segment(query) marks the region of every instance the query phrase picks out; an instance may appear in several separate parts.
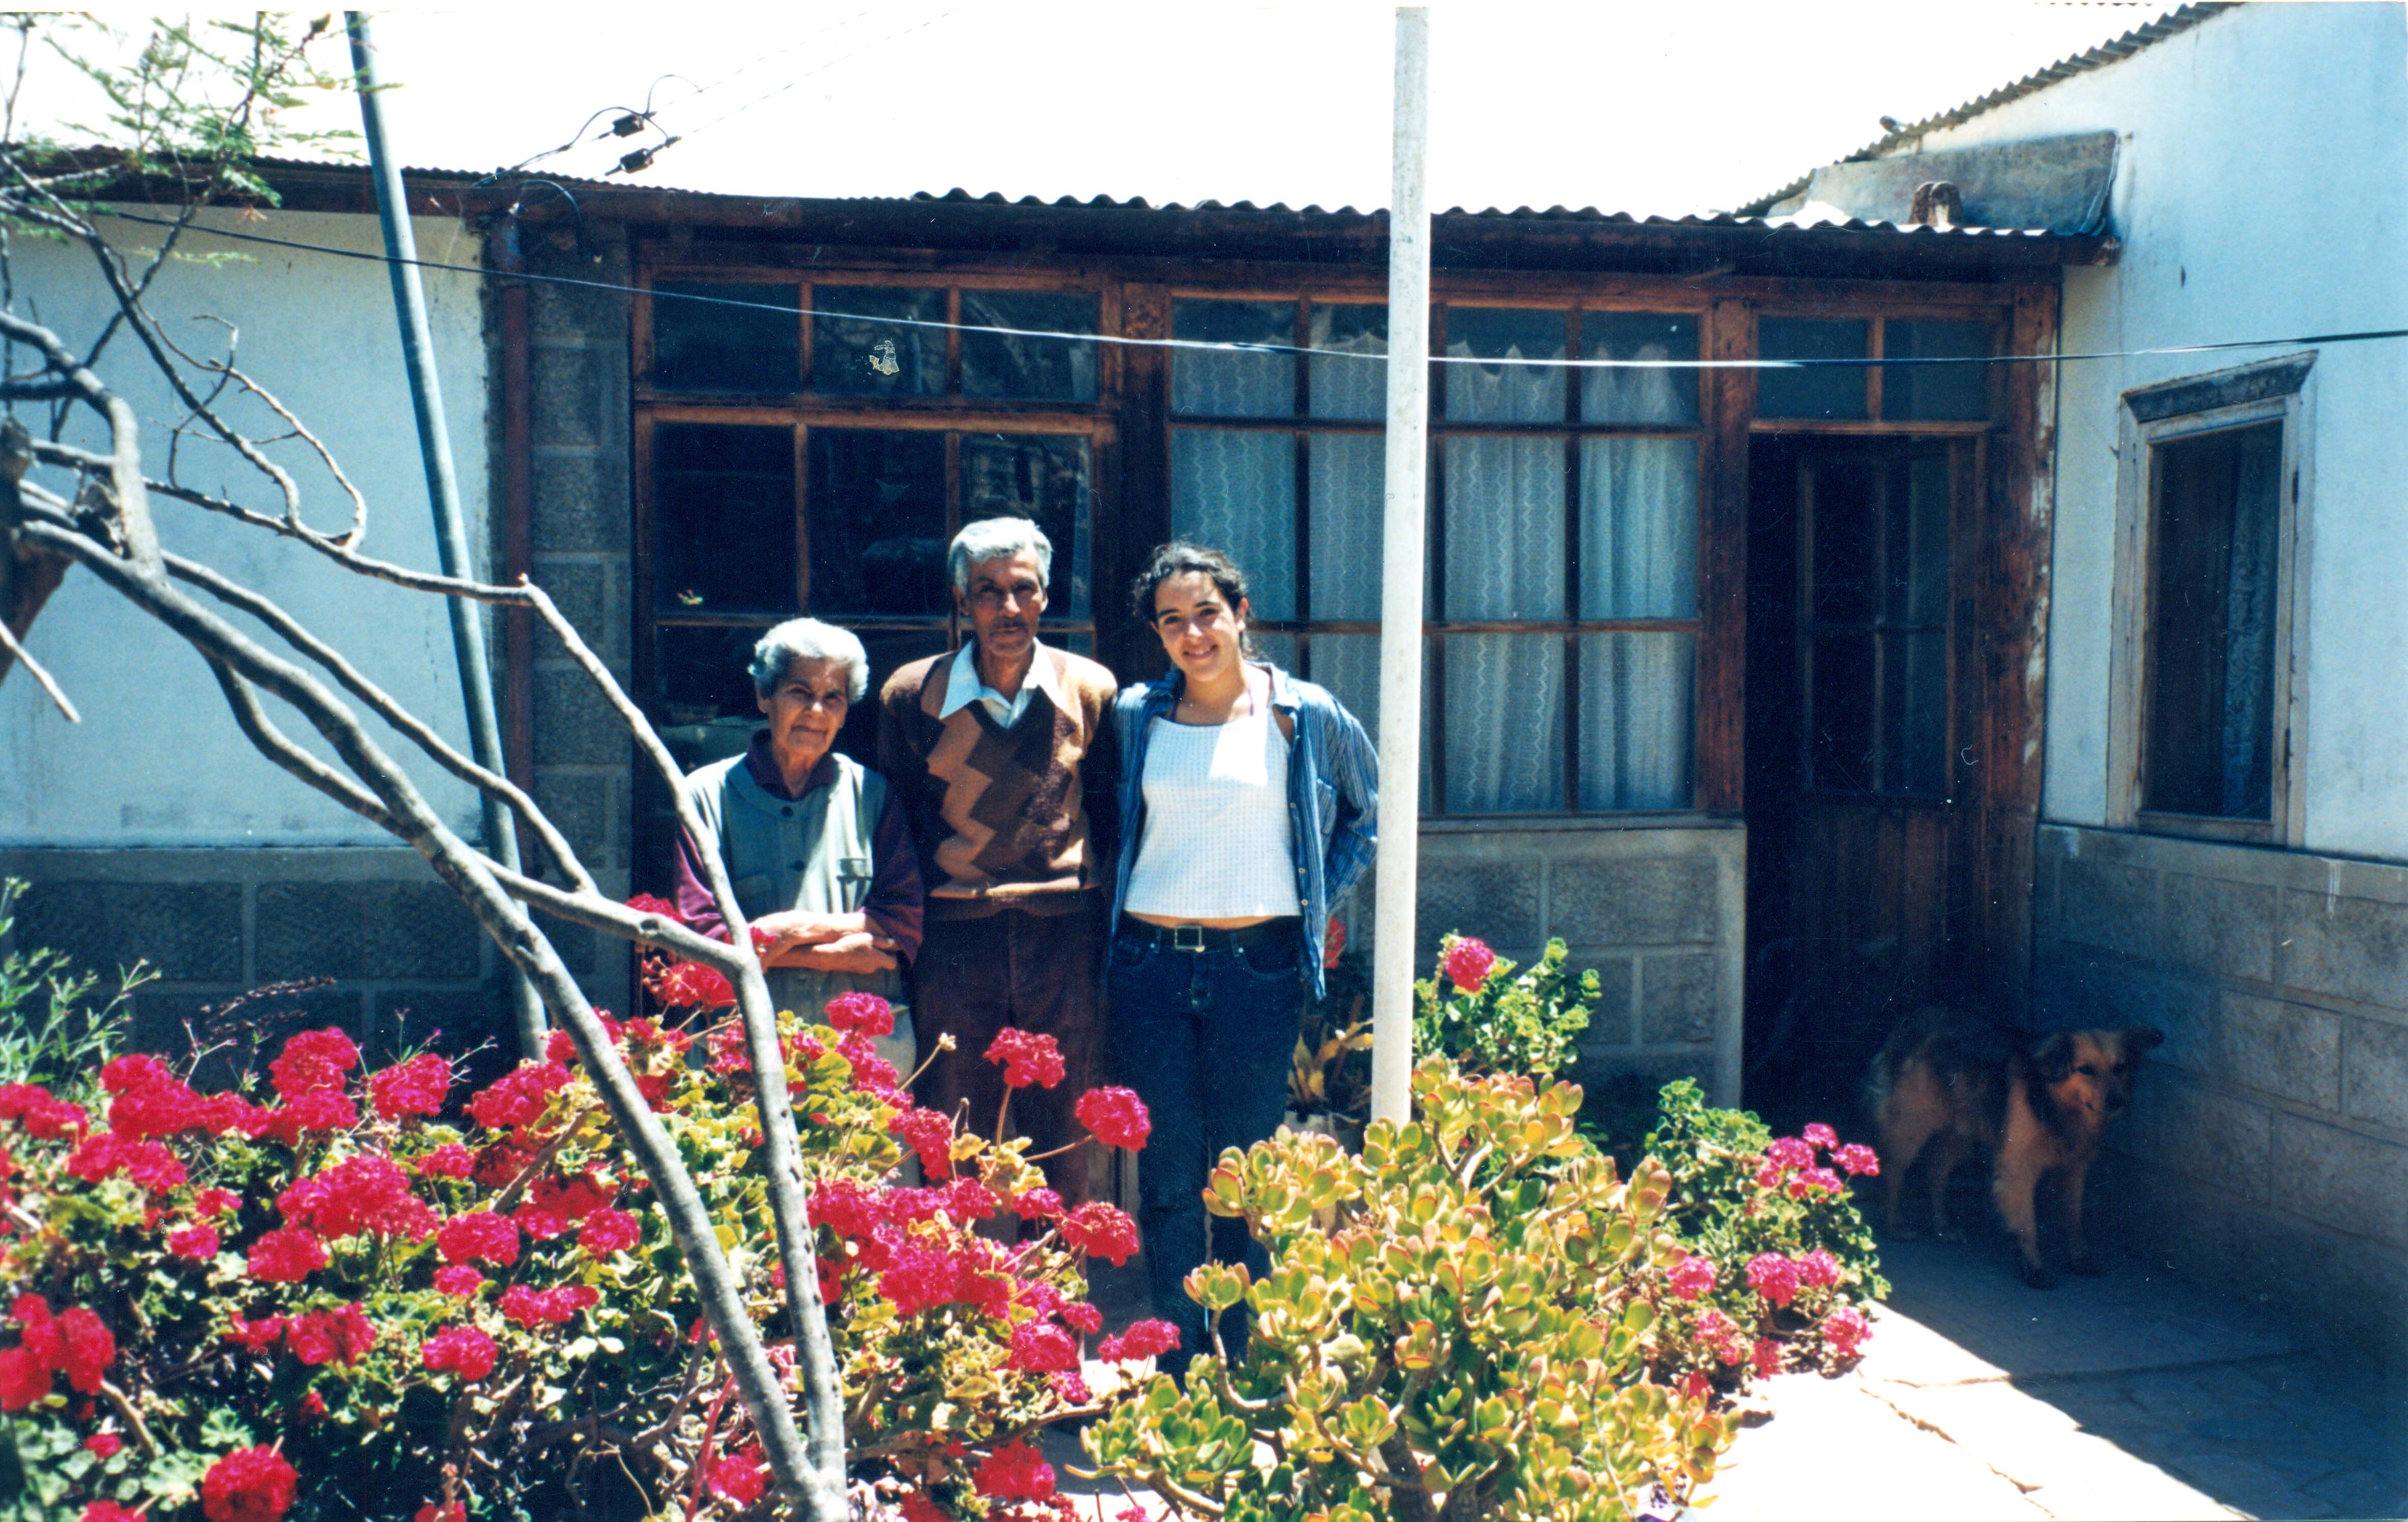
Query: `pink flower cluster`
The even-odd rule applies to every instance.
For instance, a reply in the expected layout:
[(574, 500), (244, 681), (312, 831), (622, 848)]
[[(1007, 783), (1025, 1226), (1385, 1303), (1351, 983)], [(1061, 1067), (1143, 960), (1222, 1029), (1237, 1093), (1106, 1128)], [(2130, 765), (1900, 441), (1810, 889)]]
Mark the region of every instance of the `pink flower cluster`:
[(874, 1038), (891, 1035), (895, 1027), (891, 1006), (887, 1000), (874, 994), (855, 990), (840, 995), (827, 1002), (824, 1010), (827, 1024), (841, 1033), (855, 1032)]
[[(1819, 1122), (1807, 1125), (1799, 1137), (1777, 1137), (1767, 1147), (1754, 1180), (1765, 1189), (1784, 1189), (1793, 1199), (1803, 1199), (1819, 1193), (1838, 1196), (1846, 1187), (1841, 1175), (1878, 1175), (1879, 1157), (1871, 1148), (1860, 1143), (1841, 1144), (1834, 1129)], [(1828, 1151), (1832, 1166), (1818, 1166), (1817, 1157), (1821, 1151)]]
[(452, 1216), (437, 1232), (437, 1246), (446, 1264), (485, 1262), (507, 1268), (517, 1261), (520, 1250), (520, 1233), (518, 1224), (487, 1209)]
[(314, 1175), (296, 1182), (278, 1196), (278, 1205), (289, 1225), (331, 1240), (372, 1233), (419, 1242), (435, 1233), (438, 1220), (433, 1209), (412, 1193), (409, 1174), (389, 1157), (379, 1154), (363, 1154), (332, 1165)]
[(15, 1084), (0, 1085), (0, 1120), (16, 1122), (36, 1140), (60, 1140), (85, 1127), (89, 1117), (81, 1106), (55, 1099), (47, 1088), (37, 1084)]
[(1717, 1280), (1717, 1273), (1713, 1261), (1702, 1254), (1693, 1253), (1671, 1270), (1669, 1275), (1670, 1285), (1677, 1297), (1685, 1301), (1693, 1301), (1714, 1289)]
[(1475, 994), (1481, 992), (1493, 970), (1497, 958), (1493, 951), (1478, 938), (1463, 938), (1455, 941), (1442, 958), (1442, 969), (1452, 984), (1462, 992)]
[(1787, 1307), (1801, 1288), (1835, 1286), (1840, 1282), (1841, 1269), (1835, 1256), (1828, 1250), (1818, 1248), (1796, 1257), (1767, 1252), (1751, 1258), (1745, 1269), (1748, 1285), (1775, 1307)]
[(1105, 1339), (1097, 1345), (1098, 1357), (1111, 1362), (1132, 1361), (1156, 1356), (1176, 1349), (1180, 1343), (1180, 1333), (1175, 1326), (1166, 1321), (1148, 1319), (1135, 1322), (1119, 1336)]
[(489, 1374), (496, 1362), (498, 1349), (489, 1335), (473, 1326), (454, 1326), (444, 1328), (421, 1345), (421, 1363), (428, 1371), (454, 1371), (464, 1383), (478, 1383)]
[(1054, 1039), (1042, 1033), (1008, 1027), (998, 1032), (984, 1053), (985, 1060), (1004, 1067), (1004, 1082), (1008, 1087), (1017, 1089), (1031, 1086), (1051, 1087), (1064, 1080), (1067, 1067)]
[(263, 1446), (237, 1450), (218, 1460), (204, 1475), (200, 1486), (208, 1522), (277, 1522), (294, 1503), (298, 1477), (297, 1471), (274, 1449)]
[(505, 1318), (531, 1330), (538, 1327), (562, 1324), (598, 1302), (599, 1295), (595, 1288), (585, 1285), (563, 1285), (538, 1292), (524, 1285), (512, 1285), (503, 1292), (498, 1306)]
[(375, 1073), (369, 1078), (369, 1090), (376, 1113), (386, 1121), (397, 1121), (408, 1115), (433, 1116), (440, 1113), (451, 1084), (451, 1065), (445, 1058), (428, 1052)]
[(86, 1396), (98, 1393), (117, 1351), (114, 1336), (95, 1312), (74, 1306), (54, 1315), (43, 1296), (22, 1294), (10, 1306), (8, 1317), (20, 1329), (19, 1346), (0, 1351), (0, 1411), (21, 1411), (50, 1393), (54, 1377), (64, 1375), (73, 1389)]
[(308, 1312), (289, 1317), (272, 1314), (258, 1320), (245, 1320), (237, 1312), (231, 1316), (227, 1338), (253, 1352), (265, 1352), (281, 1342), (303, 1364), (313, 1367), (333, 1361), (349, 1366), (375, 1346), (379, 1335), (356, 1302), (327, 1310)]
[(552, 1095), (568, 1084), (571, 1076), (564, 1065), (550, 1061), (541, 1064), (524, 1063), (475, 1096), (469, 1100), (468, 1112), (479, 1124), (492, 1130), (521, 1129), (533, 1126), (543, 1114)]
[(1107, 1146), (1131, 1151), (1142, 1150), (1150, 1134), (1151, 1125), (1148, 1111), (1135, 1091), (1123, 1087), (1096, 1087), (1081, 1096), (1075, 1106), (1076, 1119)]

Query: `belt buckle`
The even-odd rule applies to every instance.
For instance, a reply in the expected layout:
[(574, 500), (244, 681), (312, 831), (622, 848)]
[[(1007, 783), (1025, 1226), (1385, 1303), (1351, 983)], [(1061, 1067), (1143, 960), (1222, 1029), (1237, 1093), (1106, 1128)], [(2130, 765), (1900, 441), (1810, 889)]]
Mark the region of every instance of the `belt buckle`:
[(1190, 924), (1171, 926), (1172, 944), (1175, 951), (1200, 953), (1205, 952), (1204, 928), (1201, 925)]

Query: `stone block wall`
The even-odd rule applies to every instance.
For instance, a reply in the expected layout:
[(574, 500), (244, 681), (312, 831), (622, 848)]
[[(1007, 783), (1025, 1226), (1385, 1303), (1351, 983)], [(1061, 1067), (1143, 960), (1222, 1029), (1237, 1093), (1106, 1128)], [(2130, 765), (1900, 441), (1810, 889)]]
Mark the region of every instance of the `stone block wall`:
[[(630, 584), (633, 546), (628, 297), (613, 293), (538, 284), (530, 296), (531, 523), (533, 574), (623, 684), (632, 684)], [(538, 629), (531, 682), (535, 797), (608, 892), (620, 897), (631, 891), (634, 752), (624, 726), (557, 640)], [(612, 223), (588, 229), (580, 245), (530, 235), (526, 252), (531, 271), (625, 285), (633, 272), (623, 229)], [(630, 963), (626, 947), (614, 939), (543, 919), (542, 926), (592, 999), (612, 1009), (628, 1006)]]
[(2168, 1039), (2147, 1064), (2132, 1117), (2111, 1139), (2115, 1168), (2100, 1202), (2130, 1250), (2298, 1311), (2344, 1341), (2408, 1363), (2408, 868), (2226, 844), (2052, 826), (2042, 827), (2035, 886), (2035, 1012), (2053, 1027), (2154, 1024)]
[(136, 1040), (147, 1048), (172, 1049), (183, 1042), (183, 1026), (203, 1009), (265, 984), (332, 976), (334, 984), (261, 1006), (270, 1012), (298, 1008), (349, 1031), (372, 1055), (425, 1041), (439, 1027), (458, 1046), (509, 1029), (496, 984), (499, 957), (466, 909), (414, 852), (405, 848), (208, 849), (122, 851), (38, 848), (0, 851), (0, 873), (32, 884), (19, 905), (13, 940), (17, 948), (54, 947), (105, 979), (140, 960), (159, 975), (135, 997)]
[[(1430, 967), (1440, 936), (1452, 929), (1476, 935), (1525, 966), (1555, 937), (1566, 940), (1571, 967), (1598, 969), (1603, 996), (1584, 1039), (1578, 1077), (1588, 1082), (1623, 1071), (1659, 1081), (1691, 1075), (1705, 1083), (1718, 1103), (1736, 1103), (1740, 1084), (1744, 957), (1745, 833), (1742, 826), (1707, 821), (1694, 826), (1632, 828), (1594, 819), (1542, 826), (1477, 826), (1449, 821), (1425, 827), (1420, 845), (1417, 967)], [(1368, 883), (1349, 909), (1353, 943), (1369, 945), (1375, 911)]]

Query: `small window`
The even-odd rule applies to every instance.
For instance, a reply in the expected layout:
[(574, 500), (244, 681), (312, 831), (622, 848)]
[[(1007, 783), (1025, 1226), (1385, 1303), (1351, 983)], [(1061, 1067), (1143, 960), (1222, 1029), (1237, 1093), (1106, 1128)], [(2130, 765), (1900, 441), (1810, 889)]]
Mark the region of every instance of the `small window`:
[(941, 615), (952, 606), (943, 570), (947, 545), (945, 436), (931, 431), (815, 428), (809, 431), (809, 519), (810, 608), (816, 614)]
[[(1697, 370), (1602, 366), (1583, 371), (1583, 419), (1588, 423), (1689, 426), (1698, 423), (1698, 374)], [(1592, 311), (1582, 314), (1584, 357), (1594, 360), (1649, 361), (1696, 361), (1698, 357), (1698, 319), (1690, 314)]]
[[(1757, 416), (1770, 419), (1858, 420), (1866, 418), (1866, 368), (1860, 364), (1818, 364), (1798, 368), (1765, 368), (1757, 371)], [(1864, 320), (1837, 320), (1767, 318), (1758, 323), (1759, 355), (1764, 360), (1861, 361), (1869, 356), (1870, 323)]]
[[(1197, 349), (1181, 350), (1172, 369), (1172, 409), (1181, 416), (1235, 418), (1286, 417), (1295, 413), (1296, 356), (1267, 347), (1254, 352)], [(1281, 350), (1294, 350), (1297, 309), (1295, 303), (1184, 299), (1173, 301), (1173, 338), (1189, 343), (1276, 346)]]
[(652, 285), (653, 362), (651, 383), (662, 391), (749, 393), (791, 395), (799, 383), (800, 332), (796, 287), (785, 284), (656, 280)]
[(2282, 424), (2267, 423), (2172, 441), (2155, 447), (2156, 512), (2143, 807), (2151, 811), (2253, 820), (2271, 819)]
[(1527, 363), (1533, 361), (1561, 361), (1566, 355), (1566, 314), (1560, 310), (1450, 307), (1446, 312), (1446, 352), (1450, 359), (1496, 362), (1445, 366), (1445, 416), (1452, 421), (1493, 423), (1560, 423), (1565, 419), (1566, 370), (1561, 365)]
[(2120, 652), (2109, 696), (2109, 824), (2176, 834), (2296, 845), (2300, 837), (2291, 640), (2303, 617), (2304, 569), (2297, 564), (2309, 411), (2304, 390), (2315, 358), (2312, 352), (2129, 392), (2123, 398), (2116, 596)]
[(796, 600), (795, 462), (791, 430), (785, 427), (663, 423), (652, 433), (653, 582), (659, 607), (702, 613), (745, 610), (790, 614)]
[(1384, 305), (1314, 305), (1309, 312), (1308, 347), (1316, 352), (1308, 366), (1311, 415), (1316, 418), (1354, 421), (1380, 421), (1386, 417), (1386, 365), (1381, 361), (1387, 352), (1387, 310)]
[[(1092, 294), (965, 289), (960, 292), (962, 394), (967, 396), (1008, 399), (1094, 401), (1097, 394), (1097, 344), (1068, 337), (1029, 337), (1025, 334), (1093, 335), (1098, 331), (1099, 298)], [(973, 331), (979, 327), (1011, 329), (1009, 333)]]

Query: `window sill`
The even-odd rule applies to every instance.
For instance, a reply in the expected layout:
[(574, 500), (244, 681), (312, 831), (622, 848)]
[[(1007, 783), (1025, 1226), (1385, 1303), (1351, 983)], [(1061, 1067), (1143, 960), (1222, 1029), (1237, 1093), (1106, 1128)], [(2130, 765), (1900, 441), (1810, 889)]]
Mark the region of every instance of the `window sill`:
[(2135, 817), (2134, 827), (2143, 833), (2258, 844), (2277, 844), (2272, 821), (2205, 816), (2142, 810)]

